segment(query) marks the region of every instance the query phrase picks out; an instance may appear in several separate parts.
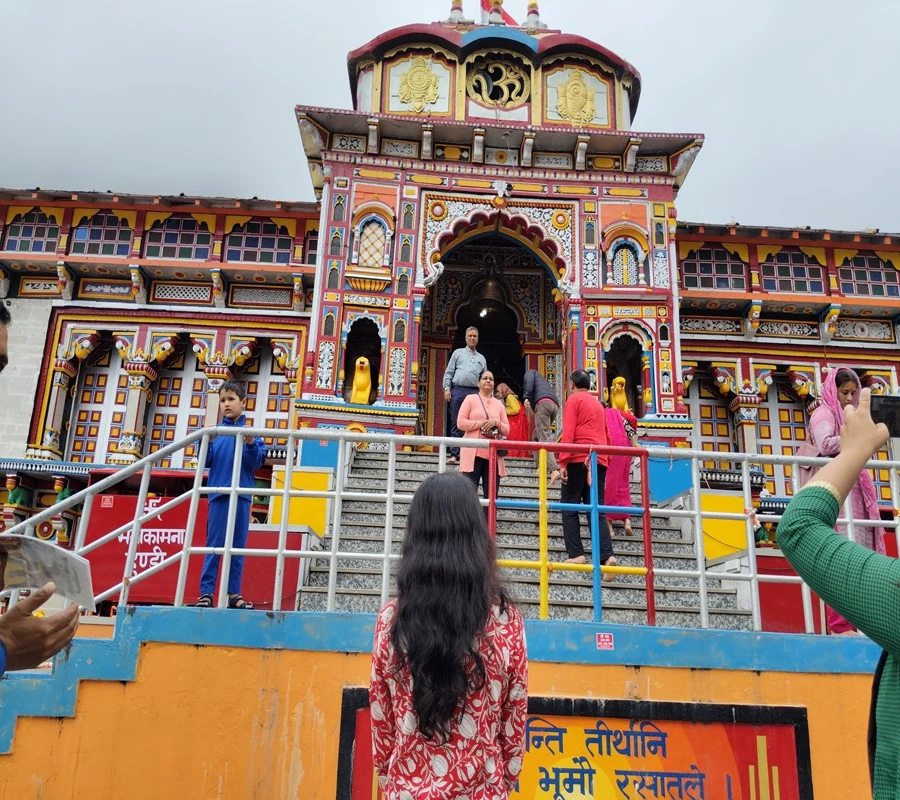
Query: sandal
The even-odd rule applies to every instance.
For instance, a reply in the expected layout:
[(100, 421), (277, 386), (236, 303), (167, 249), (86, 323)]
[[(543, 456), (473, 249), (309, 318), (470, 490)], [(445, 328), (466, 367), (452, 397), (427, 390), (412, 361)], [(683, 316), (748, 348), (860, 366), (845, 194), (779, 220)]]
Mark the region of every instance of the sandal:
[(204, 594), (199, 597), (195, 607), (205, 608), (209, 608), (213, 606), (214, 599), (212, 594)]
[(228, 600), (228, 608), (233, 609), (244, 609), (246, 610), (254, 608), (252, 602), (245, 601), (243, 597), (239, 594), (229, 595)]

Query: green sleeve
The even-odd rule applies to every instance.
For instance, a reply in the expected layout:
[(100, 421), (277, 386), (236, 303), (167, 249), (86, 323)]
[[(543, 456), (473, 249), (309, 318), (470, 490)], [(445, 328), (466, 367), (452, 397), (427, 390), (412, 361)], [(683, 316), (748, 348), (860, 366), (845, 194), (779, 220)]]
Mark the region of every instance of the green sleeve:
[(900, 607), (900, 561), (876, 553), (846, 539), (833, 529), (840, 510), (838, 502), (828, 490), (813, 486), (801, 490), (790, 503), (777, 529), (777, 541), (786, 557), (797, 572), (819, 597), (872, 639), (894, 655), (900, 654), (900, 623), (897, 618)]

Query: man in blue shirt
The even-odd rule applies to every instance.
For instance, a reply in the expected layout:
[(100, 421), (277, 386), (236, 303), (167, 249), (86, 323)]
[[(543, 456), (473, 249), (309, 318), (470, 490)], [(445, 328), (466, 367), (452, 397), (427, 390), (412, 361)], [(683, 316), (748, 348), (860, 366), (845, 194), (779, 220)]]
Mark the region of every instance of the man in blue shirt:
[[(451, 436), (461, 438), (464, 434), (457, 426), (459, 411), (465, 397), (478, 392), (478, 383), (481, 373), (487, 369), (486, 359), (477, 350), (479, 335), (477, 328), (469, 327), (466, 331), (466, 347), (455, 350), (449, 360), (442, 381), (445, 401), (450, 402), (450, 414)], [(457, 463), (459, 456), (459, 447), (450, 447), (448, 463)]]

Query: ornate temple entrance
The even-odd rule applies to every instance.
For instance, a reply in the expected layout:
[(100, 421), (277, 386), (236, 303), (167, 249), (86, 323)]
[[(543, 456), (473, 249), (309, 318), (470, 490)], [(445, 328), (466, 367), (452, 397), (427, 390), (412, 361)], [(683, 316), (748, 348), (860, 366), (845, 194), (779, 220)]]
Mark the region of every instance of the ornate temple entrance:
[(484, 356), (497, 384), (506, 382), (517, 394), (521, 393), (525, 369), (533, 368), (547, 374), (560, 392), (563, 377), (558, 312), (551, 295), (556, 284), (544, 264), (528, 249), (504, 235), (492, 233), (451, 247), (442, 259), (444, 272), (433, 288), (423, 312), (422, 362), (419, 374), (430, 372), (419, 388), (427, 388), (427, 394), (419, 395), (424, 431), (438, 436), (447, 429), (446, 409), (441, 390), (441, 382), (447, 361), (453, 350), (464, 345), (465, 330), (472, 325), (479, 330), (479, 350)]

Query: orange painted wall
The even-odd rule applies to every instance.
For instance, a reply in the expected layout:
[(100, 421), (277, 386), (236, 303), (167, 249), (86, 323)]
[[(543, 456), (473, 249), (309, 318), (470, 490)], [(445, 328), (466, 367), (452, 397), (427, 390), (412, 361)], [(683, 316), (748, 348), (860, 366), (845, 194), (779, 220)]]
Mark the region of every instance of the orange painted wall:
[[(272, 798), (333, 799), (335, 794), (342, 688), (368, 684), (369, 655), (149, 643), (142, 646), (136, 682), (93, 681), (81, 683), (74, 719), (19, 719), (11, 755), (0, 755), (0, 797), (50, 800), (184, 798)], [(869, 790), (865, 743), (871, 677), (867, 675), (814, 674), (531, 663), (530, 693), (536, 696), (596, 697), (674, 701), (808, 706), (815, 800), (866, 797)]]

